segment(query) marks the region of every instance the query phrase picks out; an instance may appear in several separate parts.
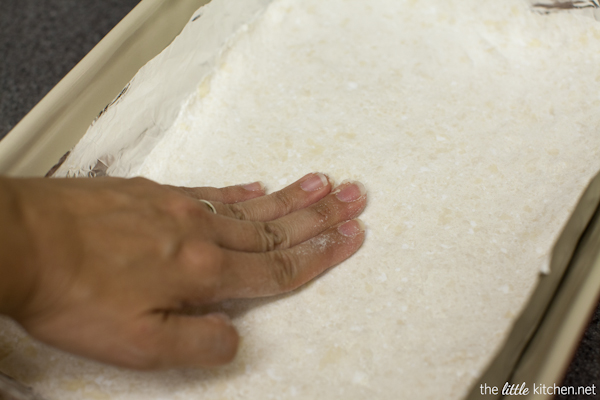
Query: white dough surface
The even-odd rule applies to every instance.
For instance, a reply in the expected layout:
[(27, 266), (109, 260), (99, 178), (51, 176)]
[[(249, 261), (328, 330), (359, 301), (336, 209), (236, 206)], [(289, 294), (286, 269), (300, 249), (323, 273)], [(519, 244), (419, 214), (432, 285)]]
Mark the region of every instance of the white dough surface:
[(567, 13), (533, 14), (524, 0), (326, 0), (275, 0), (261, 17), (236, 36), (215, 70), (185, 103), (176, 121), (135, 173), (165, 183), (190, 186), (222, 186), (261, 180), (274, 191), (315, 170), (338, 180), (360, 180), (369, 191), (369, 204), (362, 217), (369, 231), (360, 252), (296, 292), (274, 299), (230, 302), (223, 305), (244, 339), (235, 363), (222, 369), (139, 373), (112, 368), (66, 355), (32, 341), (7, 321), (0, 324), (0, 369), (18, 376), (52, 400), (216, 399), (462, 399), (493, 357), (537, 282), (539, 271), (547, 265), (549, 251), (589, 180), (600, 168), (600, 22)]

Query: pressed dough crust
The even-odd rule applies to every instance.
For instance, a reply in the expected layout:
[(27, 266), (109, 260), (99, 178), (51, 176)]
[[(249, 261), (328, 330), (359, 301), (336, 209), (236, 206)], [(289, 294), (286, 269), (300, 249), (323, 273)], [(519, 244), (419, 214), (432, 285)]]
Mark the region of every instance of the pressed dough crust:
[(274, 191), (312, 171), (321, 171), (334, 178), (360, 180), (369, 190), (369, 205), (362, 217), (369, 229), (365, 245), (356, 255), (298, 291), (278, 298), (224, 303), (223, 310), (231, 315), (244, 340), (233, 365), (208, 371), (175, 371), (146, 374), (118, 370), (68, 356), (32, 342), (6, 322), (0, 337), (0, 349), (11, 347), (11, 354), (0, 357), (0, 368), (34, 385), (50, 399), (291, 399), (460, 399), (497, 351), (545, 266), (550, 249), (587, 182), (600, 167), (600, 82), (600, 25), (593, 20), (568, 14), (540, 15), (532, 13), (523, 0), (385, 1), (275, 0), (261, 18), (237, 36), (215, 73), (203, 82), (182, 109), (180, 117), (143, 164), (140, 174), (166, 184), (222, 186), (261, 179)]

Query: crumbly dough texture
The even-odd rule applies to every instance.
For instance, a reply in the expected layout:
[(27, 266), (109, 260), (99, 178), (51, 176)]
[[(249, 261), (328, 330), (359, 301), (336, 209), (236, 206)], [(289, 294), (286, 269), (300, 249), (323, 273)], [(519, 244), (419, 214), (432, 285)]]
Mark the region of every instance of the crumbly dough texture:
[(0, 335), (0, 368), (33, 385), (50, 399), (347, 399), (462, 399), (493, 357), (532, 290), (552, 246), (589, 179), (600, 169), (600, 23), (567, 13), (545, 15), (533, 14), (523, 0), (440, 0), (436, 1), (348, 0), (274, 0), (262, 17), (235, 40), (218, 67), (183, 107), (176, 122), (144, 162), (140, 174), (164, 183), (194, 186), (222, 186), (261, 179), (274, 191), (315, 170), (337, 179), (361, 180), (369, 191), (369, 205), (362, 217), (369, 229), (364, 246), (356, 255), (296, 292), (277, 298), (223, 303), (244, 339), (234, 364), (221, 369), (140, 373), (124, 371), (81, 360), (34, 343), (6, 322)]

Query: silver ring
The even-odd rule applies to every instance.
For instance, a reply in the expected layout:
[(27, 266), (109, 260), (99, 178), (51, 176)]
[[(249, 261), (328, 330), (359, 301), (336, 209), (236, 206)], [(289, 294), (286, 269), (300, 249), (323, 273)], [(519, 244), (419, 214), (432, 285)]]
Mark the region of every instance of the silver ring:
[(213, 214), (217, 214), (217, 211), (213, 204), (210, 202), (209, 201), (200, 199), (198, 201), (207, 205), (210, 210), (211, 210)]

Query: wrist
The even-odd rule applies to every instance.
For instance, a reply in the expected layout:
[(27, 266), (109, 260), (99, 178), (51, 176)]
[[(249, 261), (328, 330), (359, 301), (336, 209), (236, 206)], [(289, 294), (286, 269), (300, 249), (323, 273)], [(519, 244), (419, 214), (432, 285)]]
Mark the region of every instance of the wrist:
[(14, 317), (18, 315), (32, 292), (34, 277), (34, 264), (35, 256), (30, 248), (31, 238), (27, 227), (24, 209), (18, 187), (20, 180), (0, 177), (0, 314), (5, 314)]

